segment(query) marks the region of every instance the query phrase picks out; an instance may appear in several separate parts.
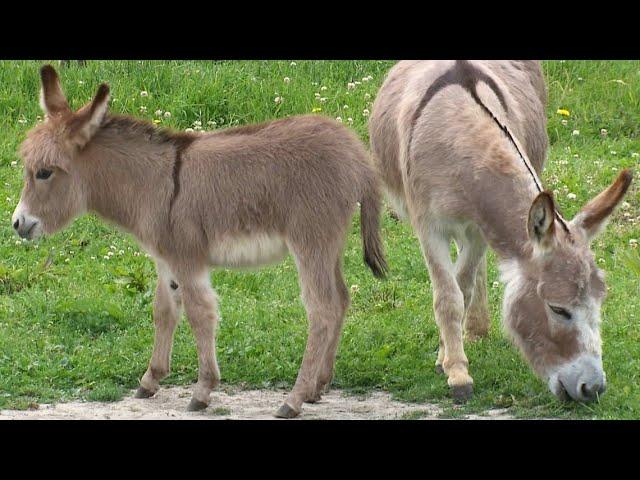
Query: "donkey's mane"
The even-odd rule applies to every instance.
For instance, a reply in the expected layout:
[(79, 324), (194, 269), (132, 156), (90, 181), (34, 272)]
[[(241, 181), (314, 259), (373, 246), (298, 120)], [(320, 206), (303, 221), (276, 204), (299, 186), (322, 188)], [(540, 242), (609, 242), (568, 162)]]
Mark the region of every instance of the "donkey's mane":
[(253, 135), (273, 125), (287, 122), (291, 120), (290, 117), (262, 122), (263, 123), (244, 125), (231, 127), (209, 132), (204, 135), (197, 134), (192, 132), (182, 132), (166, 127), (158, 127), (149, 121), (126, 115), (109, 115), (103, 124), (103, 128), (116, 130), (118, 134), (134, 137), (145, 136), (154, 144), (163, 144), (170, 143), (180, 150), (186, 148), (190, 143), (199, 138), (210, 136), (228, 136)]
[(105, 120), (102, 128), (105, 129), (115, 130), (118, 134), (128, 137), (133, 137), (146, 136), (153, 144), (171, 144), (179, 150), (183, 150), (199, 136), (190, 132), (182, 132), (163, 127), (157, 127), (148, 121), (125, 115), (109, 115)]

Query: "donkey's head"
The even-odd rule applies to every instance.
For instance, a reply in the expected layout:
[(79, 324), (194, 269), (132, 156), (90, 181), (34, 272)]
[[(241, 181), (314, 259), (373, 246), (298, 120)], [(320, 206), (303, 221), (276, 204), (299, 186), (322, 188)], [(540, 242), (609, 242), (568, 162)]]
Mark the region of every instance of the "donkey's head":
[(506, 328), (538, 375), (546, 380), (552, 393), (561, 398), (569, 397), (581, 401), (595, 400), (606, 388), (606, 378), (602, 365), (600, 329), (600, 308), (606, 292), (603, 272), (597, 267), (589, 245), (594, 236), (603, 228), (610, 214), (623, 197), (631, 182), (631, 172), (625, 169), (613, 184), (585, 205), (575, 218), (564, 227), (555, 217), (556, 212), (552, 195), (547, 192), (540, 193), (531, 206), (527, 223), (529, 243), (524, 259), (506, 261), (501, 267), (506, 286), (504, 300), (504, 315)]
[(13, 227), (22, 238), (33, 239), (43, 234), (51, 234), (61, 229), (86, 210), (86, 194), (82, 186), (74, 159), (78, 151), (82, 150), (102, 124), (107, 112), (109, 96), (109, 88), (105, 83), (100, 86), (94, 99), (76, 112), (72, 112), (61, 89), (57, 73), (52, 66), (46, 65), (40, 70), (42, 83), (40, 102), (46, 116), (46, 121), (30, 130), (20, 149), (20, 154), (24, 162), (24, 184), (20, 199), (12, 218)]

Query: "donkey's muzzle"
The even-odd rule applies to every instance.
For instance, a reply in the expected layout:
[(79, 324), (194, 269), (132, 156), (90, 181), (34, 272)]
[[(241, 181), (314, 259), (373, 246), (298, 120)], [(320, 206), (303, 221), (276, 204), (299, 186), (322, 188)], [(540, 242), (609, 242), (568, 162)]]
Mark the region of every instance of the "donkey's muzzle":
[(14, 215), (12, 219), (13, 223), (13, 227), (17, 233), (21, 238), (27, 239), (31, 239), (39, 223), (37, 219), (27, 216), (21, 213), (19, 213)]
[(597, 400), (606, 391), (606, 376), (602, 367), (601, 359), (592, 355), (582, 355), (573, 361), (564, 365), (550, 378), (549, 385), (552, 392), (561, 399), (567, 399), (568, 396), (575, 401), (588, 402)]

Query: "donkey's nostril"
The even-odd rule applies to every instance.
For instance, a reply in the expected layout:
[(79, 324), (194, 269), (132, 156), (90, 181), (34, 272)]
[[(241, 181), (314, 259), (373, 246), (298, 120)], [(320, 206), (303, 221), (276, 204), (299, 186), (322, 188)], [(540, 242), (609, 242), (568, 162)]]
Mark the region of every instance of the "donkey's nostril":
[(593, 400), (604, 393), (606, 386), (598, 382), (594, 382), (593, 384), (589, 385), (585, 383), (581, 384), (580, 388), (580, 392), (585, 399), (589, 400)]
[(19, 227), (19, 223), (20, 225), (19, 219), (18, 220), (17, 218), (13, 224), (13, 228), (17, 230)]

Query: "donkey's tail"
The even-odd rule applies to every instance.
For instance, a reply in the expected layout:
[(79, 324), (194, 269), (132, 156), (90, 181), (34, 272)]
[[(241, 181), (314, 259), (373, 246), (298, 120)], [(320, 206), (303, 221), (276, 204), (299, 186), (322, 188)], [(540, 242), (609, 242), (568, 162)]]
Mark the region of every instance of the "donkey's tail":
[(388, 269), (385, 258), (380, 233), (381, 197), (379, 188), (375, 179), (371, 177), (364, 185), (363, 192), (361, 198), (361, 233), (363, 241), (364, 253), (364, 259), (366, 263), (370, 268), (375, 276), (379, 278), (384, 278)]

